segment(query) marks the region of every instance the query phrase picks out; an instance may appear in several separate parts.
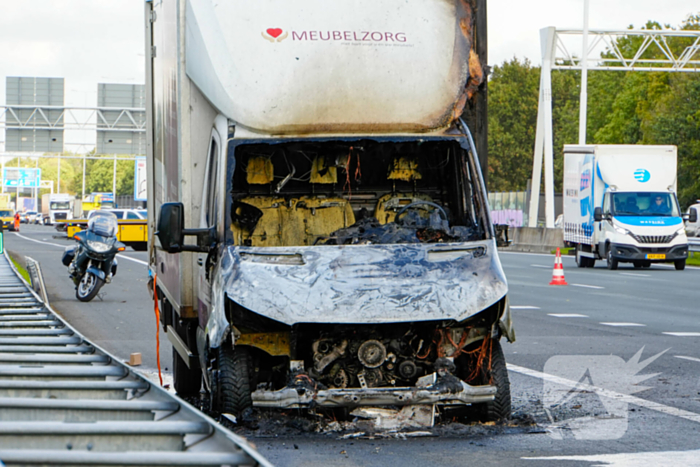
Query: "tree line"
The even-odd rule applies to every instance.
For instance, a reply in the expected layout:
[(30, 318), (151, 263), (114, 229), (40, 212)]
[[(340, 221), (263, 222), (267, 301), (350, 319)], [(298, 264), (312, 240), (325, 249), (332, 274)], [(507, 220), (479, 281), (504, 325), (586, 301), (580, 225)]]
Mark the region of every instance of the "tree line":
[[(587, 144), (653, 144), (676, 145), (678, 149), (678, 195), (682, 208), (700, 200), (700, 73), (634, 72), (589, 70), (588, 89)], [(515, 58), (493, 68), (489, 83), (489, 191), (524, 191), (531, 177), (538, 106), (540, 68), (529, 61)], [(563, 180), (563, 145), (578, 142), (578, 129), (580, 86), (580, 71), (552, 70), (552, 100), (555, 190), (561, 192)], [(617, 45), (626, 57), (639, 46), (643, 38), (626, 36), (617, 40)], [(674, 37), (667, 40), (676, 57), (692, 43), (692, 39)], [(700, 14), (686, 18), (679, 29), (700, 31)], [(648, 48), (643, 58), (662, 58), (659, 48)], [(659, 23), (649, 21), (643, 29), (663, 29)], [(610, 52), (604, 52), (604, 58), (615, 58)], [(696, 53), (695, 60), (700, 60), (700, 53)]]
[[(85, 159), (85, 195), (94, 192), (112, 192), (113, 186), (114, 163), (112, 156), (107, 156), (103, 159)], [(61, 174), (60, 180), (61, 188), (60, 192), (75, 195), (81, 195), (83, 183), (83, 159), (61, 158), (60, 170)], [(133, 160), (121, 161), (117, 160), (116, 196), (127, 195), (132, 195), (134, 191), (135, 162)], [(38, 166), (41, 170), (41, 179), (44, 181), (48, 180), (54, 182), (54, 193), (58, 193), (58, 157), (43, 157), (38, 159)], [(21, 167), (26, 168), (37, 168), (37, 158), (26, 158), (15, 158), (5, 162), (5, 168)], [(49, 193), (49, 189), (43, 189), (40, 194)], [(76, 154), (64, 154), (68, 156), (76, 156)], [(94, 151), (87, 156), (94, 156)]]

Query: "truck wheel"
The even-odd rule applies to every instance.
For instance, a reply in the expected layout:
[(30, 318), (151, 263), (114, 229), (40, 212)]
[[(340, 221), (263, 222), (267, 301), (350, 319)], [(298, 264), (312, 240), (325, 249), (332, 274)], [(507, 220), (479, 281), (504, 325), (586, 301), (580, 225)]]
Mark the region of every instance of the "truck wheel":
[(492, 343), (492, 352), (490, 366), (490, 375), (491, 383), (497, 387), (497, 393), (494, 400), (483, 404), (483, 413), (485, 421), (497, 421), (510, 419), (511, 413), (511, 399), (509, 378), (506, 366), (506, 361), (499, 341), (494, 339)]
[(614, 259), (612, 255), (612, 249), (608, 247), (607, 256), (606, 254), (607, 260), (607, 265), (608, 269), (612, 270), (616, 270), (618, 267), (618, 260)]
[(633, 261), (633, 264), (634, 268), (642, 268), (643, 266), (643, 265), (642, 261)]
[(217, 359), (218, 363), (218, 375), (213, 384), (211, 395), (211, 408), (213, 413), (220, 414), (224, 413), (234, 415), (239, 421), (245, 410), (252, 408), (252, 386), (251, 382), (252, 364), (252, 359), (249, 348), (243, 347), (238, 347), (234, 349), (222, 347), (218, 349)]
[(674, 261), (674, 265), (676, 270), (684, 270), (686, 265), (686, 260), (684, 259), (680, 260), (676, 260)]
[(582, 250), (580, 245), (577, 245), (576, 250), (576, 261), (577, 267), (582, 268), (590, 268), (594, 267), (595, 263), (595, 259), (579, 255)]
[(173, 360), (173, 381), (174, 387), (178, 395), (183, 396), (193, 396), (199, 394), (201, 387), (201, 370), (198, 368), (190, 369), (174, 347), (172, 350)]
[[(493, 338), (491, 358), (485, 358), (478, 376), (474, 379), (466, 382), (473, 385), (484, 385), (491, 384), (497, 387), (497, 392), (493, 401), (473, 405), (477, 417), (482, 421), (497, 421), (509, 419), (511, 415), (511, 403), (510, 386), (505, 358), (499, 341)], [(455, 362), (457, 366), (457, 375), (466, 381), (478, 359), (477, 355), (466, 355), (458, 358)]]

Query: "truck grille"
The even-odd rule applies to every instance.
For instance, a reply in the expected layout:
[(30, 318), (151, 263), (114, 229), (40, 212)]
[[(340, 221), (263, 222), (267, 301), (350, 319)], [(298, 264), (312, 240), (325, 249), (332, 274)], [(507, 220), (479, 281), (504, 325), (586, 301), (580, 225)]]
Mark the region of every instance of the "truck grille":
[(632, 236), (637, 242), (645, 244), (658, 244), (669, 243), (676, 235), (656, 236), (634, 235)]
[(67, 213), (55, 213), (54, 216), (55, 219), (58, 220), (65, 220), (67, 217)]

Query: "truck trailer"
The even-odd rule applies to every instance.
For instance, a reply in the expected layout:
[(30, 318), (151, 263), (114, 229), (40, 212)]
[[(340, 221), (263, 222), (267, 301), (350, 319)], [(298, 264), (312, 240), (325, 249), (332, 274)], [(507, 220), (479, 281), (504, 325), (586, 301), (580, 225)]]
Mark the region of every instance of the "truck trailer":
[[(674, 146), (627, 145), (564, 145), (564, 240), (576, 248), (576, 260), (578, 267), (593, 267), (597, 259), (605, 259), (609, 269), (617, 269), (619, 263), (632, 263), (635, 268), (650, 267), (652, 263), (672, 262), (677, 270), (684, 270), (688, 254), (688, 242), (676, 192), (677, 170), (677, 150)], [(694, 207), (687, 216), (694, 222), (698, 217)]]
[(485, 79), (474, 45), (479, 37), (474, 27), (475, 1), (362, 0), (330, 4), (319, 0), (245, 2), (241, 1), (182, 0), (146, 3), (147, 59), (147, 128), (150, 272), (162, 323), (173, 346), (174, 387), (182, 395), (209, 393), (212, 412), (244, 416), (251, 407), (290, 408), (428, 405), (472, 407), (486, 420), (510, 417), (509, 383), (500, 339), (516, 340), (507, 297), (508, 286), (499, 258), (478, 156), (470, 130), (460, 117)]

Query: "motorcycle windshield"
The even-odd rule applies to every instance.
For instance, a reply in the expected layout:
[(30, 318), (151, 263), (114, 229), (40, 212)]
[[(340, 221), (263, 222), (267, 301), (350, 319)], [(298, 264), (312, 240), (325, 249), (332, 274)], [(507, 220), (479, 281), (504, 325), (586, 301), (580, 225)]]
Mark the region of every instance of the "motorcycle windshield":
[(97, 211), (90, 219), (88, 223), (88, 231), (100, 236), (107, 237), (112, 237), (116, 235), (118, 226), (117, 218), (113, 213), (105, 211)]

